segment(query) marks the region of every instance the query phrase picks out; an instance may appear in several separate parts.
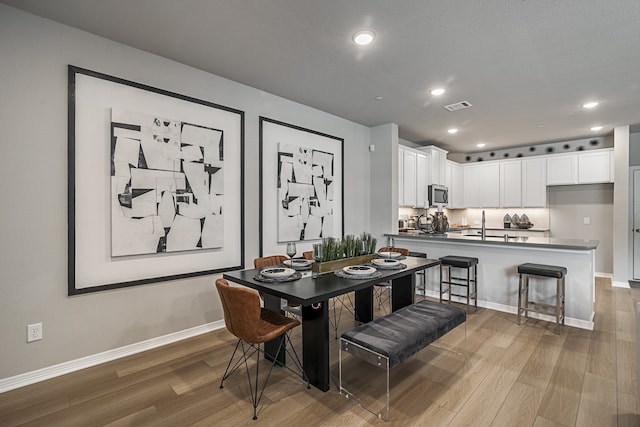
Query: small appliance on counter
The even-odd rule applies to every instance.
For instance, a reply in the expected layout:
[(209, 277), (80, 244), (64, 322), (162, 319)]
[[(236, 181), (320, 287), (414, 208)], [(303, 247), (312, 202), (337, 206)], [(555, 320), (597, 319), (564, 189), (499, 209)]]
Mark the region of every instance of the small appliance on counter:
[(441, 206), (438, 206), (438, 211), (432, 215), (432, 228), (434, 233), (439, 234), (443, 234), (449, 231), (449, 225), (447, 216), (444, 213)]

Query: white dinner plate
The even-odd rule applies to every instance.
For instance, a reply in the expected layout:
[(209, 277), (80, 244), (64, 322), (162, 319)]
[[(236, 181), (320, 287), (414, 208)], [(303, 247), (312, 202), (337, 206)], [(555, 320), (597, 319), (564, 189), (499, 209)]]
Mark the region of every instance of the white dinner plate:
[(402, 256), (403, 255), (399, 252), (395, 252), (381, 251), (383, 252), (379, 252), (379, 255), (383, 257), (390, 258), (398, 258)]
[(290, 268), (274, 267), (273, 268), (269, 268), (261, 270), (260, 274), (265, 277), (270, 278), (285, 278), (290, 276), (294, 274), (295, 270)]
[(354, 266), (348, 266), (343, 268), (343, 271), (348, 274), (357, 275), (370, 275), (376, 272), (377, 271), (375, 268), (366, 266), (358, 265)]
[(309, 267), (312, 263), (314, 261), (303, 259), (294, 259), (292, 260), (286, 260), (282, 263), (287, 266), (295, 269), (298, 268), (305, 268)]
[(400, 263), (398, 260), (387, 258), (377, 258), (372, 260), (372, 262), (376, 267), (383, 268), (393, 268), (397, 267)]

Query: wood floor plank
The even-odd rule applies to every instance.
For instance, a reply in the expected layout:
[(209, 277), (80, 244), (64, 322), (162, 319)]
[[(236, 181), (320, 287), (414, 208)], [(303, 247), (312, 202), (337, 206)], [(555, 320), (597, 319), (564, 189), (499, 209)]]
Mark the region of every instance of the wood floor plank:
[(584, 379), (581, 397), (577, 415), (576, 426), (616, 426), (618, 413), (617, 408), (617, 402), (616, 383), (615, 379), (604, 378), (587, 372)]
[(533, 425), (538, 412), (544, 391), (536, 387), (516, 381), (491, 425), (497, 427), (528, 426)]

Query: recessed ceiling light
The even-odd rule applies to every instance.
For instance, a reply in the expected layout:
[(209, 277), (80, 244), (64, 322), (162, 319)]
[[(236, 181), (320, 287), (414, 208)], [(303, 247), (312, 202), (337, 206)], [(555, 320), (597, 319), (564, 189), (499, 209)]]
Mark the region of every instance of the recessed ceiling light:
[(589, 102), (582, 105), (582, 107), (586, 109), (591, 109), (596, 107), (599, 103), (597, 102)]
[(456, 128), (451, 128), (446, 131), (450, 134), (454, 134), (458, 132), (458, 129)]
[(375, 34), (373, 31), (367, 30), (362, 30), (353, 34), (352, 39), (356, 44), (361, 45), (367, 45), (371, 43), (375, 38)]
[(445, 89), (441, 88), (435, 88), (430, 91), (431, 95), (435, 96), (439, 96), (445, 93)]
[(595, 126), (590, 128), (591, 131), (599, 131), (603, 129), (603, 126)]
[(482, 148), (485, 147), (486, 144), (484, 143), (478, 143), (477, 146), (478, 148)]
[(378, 101), (383, 100), (383, 96), (376, 96), (374, 99)]

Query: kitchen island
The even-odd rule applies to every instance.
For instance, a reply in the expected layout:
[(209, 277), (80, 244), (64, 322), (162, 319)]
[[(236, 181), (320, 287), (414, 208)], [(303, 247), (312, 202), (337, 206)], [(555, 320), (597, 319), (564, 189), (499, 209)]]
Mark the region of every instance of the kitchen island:
[[(423, 252), (430, 258), (436, 259), (448, 255), (475, 257), (479, 259), (478, 270), (478, 305), (487, 308), (516, 314), (518, 297), (518, 280), (517, 265), (525, 263), (533, 263), (564, 266), (568, 271), (566, 276), (565, 317), (565, 324), (580, 328), (592, 330), (593, 324), (595, 289), (595, 251), (599, 242), (592, 240), (562, 239), (547, 237), (518, 237), (492, 234), (487, 229), (487, 236), (484, 240), (478, 235), (466, 235), (459, 233), (448, 233), (439, 235), (410, 233), (386, 234), (394, 238), (396, 246), (405, 247), (412, 251)], [(555, 282), (548, 279), (540, 279), (531, 277), (530, 300), (552, 304), (555, 297)], [(425, 295), (439, 298), (439, 271), (433, 269), (426, 274)], [(553, 321), (554, 317), (530, 312), (530, 317)]]

